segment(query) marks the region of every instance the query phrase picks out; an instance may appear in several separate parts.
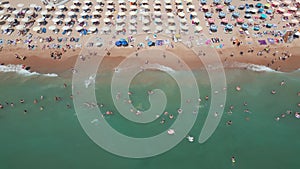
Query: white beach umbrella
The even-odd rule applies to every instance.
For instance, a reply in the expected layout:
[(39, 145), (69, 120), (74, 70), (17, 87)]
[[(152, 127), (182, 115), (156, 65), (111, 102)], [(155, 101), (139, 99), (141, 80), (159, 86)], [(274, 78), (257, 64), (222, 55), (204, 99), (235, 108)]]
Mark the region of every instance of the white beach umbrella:
[(64, 5), (60, 5), (59, 4), (58, 9), (63, 9), (67, 7)]
[(85, 19), (81, 18), (79, 18), (77, 19), (78, 23), (80, 23), (85, 22)]
[(142, 12), (142, 15), (145, 16), (149, 16), (151, 14), (148, 12), (144, 12), (146, 11)]
[(84, 10), (86, 10), (90, 9), (90, 7), (86, 5), (82, 6), (83, 11)]
[(175, 3), (182, 3), (182, 0), (175, 0)]
[(21, 20), (21, 21), (25, 23), (26, 23), (30, 20), (28, 19), (30, 18), (26, 17)]
[(170, 26), (167, 28), (171, 31), (175, 31), (176, 29), (176, 27), (174, 26)]
[(197, 13), (194, 11), (190, 13), (192, 16), (197, 16)]
[(107, 11), (105, 12), (105, 16), (109, 16), (113, 14), (111, 13), (113, 12)]
[(60, 20), (62, 19), (54, 18), (51, 20), (55, 23), (60, 22), (58, 21), (62, 21)]
[(98, 5), (94, 6), (95, 9), (98, 10), (102, 8), (100, 5)]
[(131, 4), (130, 9), (137, 9), (137, 6), (136, 5), (132, 5)]
[(56, 15), (58, 16), (63, 14), (64, 13), (60, 11), (56, 11), (55, 14)]
[(149, 26), (145, 26), (142, 28), (144, 32), (146, 32), (150, 30), (150, 27)]
[(70, 9), (75, 10), (73, 9), (78, 9), (78, 7), (74, 5), (72, 5), (71, 4)]
[(109, 23), (111, 20), (109, 18), (105, 18), (102, 20), (106, 23)]
[(147, 24), (150, 23), (150, 20), (148, 19), (143, 19), (142, 22), (143, 24)]
[(110, 28), (106, 26), (107, 27), (104, 27), (101, 29), (105, 32), (107, 32), (111, 30)]
[(69, 30), (72, 29), (68, 26), (64, 26), (63, 25), (62, 30), (66, 30), (64, 31)]
[(45, 18), (38, 18), (36, 21), (40, 23), (45, 21)]
[(131, 11), (130, 10), (129, 15), (133, 16), (137, 15), (137, 12), (133, 11)]
[(42, 15), (47, 15), (48, 13), (48, 11), (46, 10), (44, 10), (39, 13)]
[(163, 30), (162, 26), (156, 26), (156, 30), (158, 31), (162, 31)]
[(178, 4), (177, 9), (182, 10), (184, 9), (183, 5), (179, 5)]
[(93, 11), (92, 14), (93, 15), (101, 15), (101, 13), (97, 11)]
[(119, 14), (117, 15), (121, 16), (125, 16), (126, 14), (126, 13), (121, 11), (117, 13)]
[(144, 4), (148, 3), (148, 0), (142, 0), (141, 3)]
[(170, 2), (171, 4), (171, 0), (165, 0), (165, 3), (169, 4)]
[(112, 0), (107, 0), (107, 4), (111, 4), (115, 2)]
[(107, 5), (107, 9), (114, 9), (114, 6), (112, 5)]
[(72, 21), (72, 19), (68, 17), (69, 18), (65, 18), (64, 21), (66, 23), (68, 23)]
[(133, 24), (137, 23), (137, 20), (136, 19), (132, 19), (131, 18), (130, 23)]
[(97, 28), (95, 27), (90, 27), (88, 30), (92, 32), (98, 31), (97, 30)]
[(33, 27), (32, 30), (35, 32), (39, 31), (41, 28), (40, 26), (35, 26), (37, 27)]
[(9, 8), (10, 6), (10, 4), (4, 4), (3, 7), (5, 8)]
[(10, 26), (8, 25), (2, 25), (1, 28), (1, 30), (6, 30), (10, 28)]
[(168, 14), (167, 12), (167, 16), (170, 17), (174, 17), (174, 14), (169, 12)]
[(66, 14), (68, 14), (68, 16), (72, 17), (70, 16), (75, 16), (77, 14), (75, 13), (76, 12), (70, 11)]
[(58, 28), (54, 25), (51, 25), (47, 28), (52, 31), (53, 31), (57, 29)]
[(80, 31), (84, 28), (81, 26), (76, 26), (75, 29), (76, 31)]
[(185, 15), (185, 13), (183, 12), (179, 12), (178, 15), (180, 17), (184, 17)]
[(195, 6), (193, 5), (188, 5), (188, 8), (191, 9), (195, 9)]
[(25, 26), (23, 25), (17, 25), (15, 28), (18, 30), (24, 30), (25, 28)]
[(161, 16), (163, 14), (159, 11), (154, 11), (154, 15), (157, 16)]
[(119, 5), (119, 9), (127, 9), (126, 5)]
[(18, 6), (17, 7), (21, 8), (24, 7), (24, 4), (20, 3), (16, 5)]
[(14, 22), (15, 20), (15, 18), (11, 17), (10, 17), (5, 20), (8, 22)]
[(120, 4), (125, 3), (125, 0), (118, 0), (119, 5)]
[(173, 18), (169, 18), (168, 21), (168, 23), (175, 23), (175, 20)]
[(34, 8), (38, 5), (35, 4), (30, 4), (30, 8)]
[(291, 20), (290, 23), (297, 24), (300, 22), (298, 20), (294, 18), (294, 19)]
[(181, 18), (180, 21), (182, 23), (186, 23), (187, 21), (187, 19), (185, 18)]
[(15, 15), (16, 15), (21, 11), (18, 10), (16, 10), (11, 13)]
[(156, 10), (161, 9), (161, 7), (157, 5), (155, 5), (154, 8)]
[(123, 30), (123, 26), (117, 25), (116, 27), (116, 31), (122, 31)]
[(136, 27), (132, 25), (130, 25), (129, 28), (129, 30), (136, 30)]
[(192, 21), (196, 23), (199, 23), (201, 21), (197, 18), (194, 18)]
[(120, 18), (118, 18), (117, 20), (116, 18), (116, 23), (121, 24), (119, 23), (124, 23), (125, 20)]
[(180, 27), (182, 30), (188, 30), (188, 26), (186, 25), (181, 24)]
[(167, 5), (166, 4), (165, 9), (171, 10), (172, 9), (172, 5)]
[(203, 30), (204, 29), (200, 26), (197, 26), (194, 28), (196, 32), (199, 32)]
[(163, 22), (162, 21), (162, 19), (160, 18), (156, 18), (155, 17), (154, 22), (159, 23)]

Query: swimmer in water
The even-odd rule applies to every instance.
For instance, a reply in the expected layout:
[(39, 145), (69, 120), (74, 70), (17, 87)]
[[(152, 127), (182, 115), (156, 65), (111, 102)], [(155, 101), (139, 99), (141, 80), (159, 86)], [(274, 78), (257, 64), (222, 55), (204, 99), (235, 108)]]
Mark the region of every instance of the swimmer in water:
[(280, 86), (286, 85), (285, 84), (285, 80), (282, 80), (280, 84)]
[(231, 159), (232, 163), (235, 163), (236, 161), (234, 156), (232, 156)]
[(27, 114), (27, 110), (25, 108), (24, 113), (25, 114)]
[(37, 99), (34, 99), (33, 103), (36, 104), (38, 103)]
[(43, 111), (44, 109), (44, 107), (42, 105), (40, 108), (40, 111)]
[(25, 101), (26, 100), (22, 99), (21, 98), (20, 103), (24, 103)]
[(271, 94), (276, 94), (276, 92), (277, 91), (273, 90), (272, 89)]
[(43, 100), (44, 98), (44, 96), (42, 94), (40, 97), (40, 100)]
[(205, 99), (208, 100), (209, 98), (209, 96), (205, 96)]
[(232, 121), (230, 120), (225, 123), (230, 126), (231, 124), (232, 126)]
[(14, 103), (13, 102), (10, 104), (12, 108), (13, 106), (14, 108)]
[(160, 124), (164, 124), (165, 123), (165, 119), (163, 118), (160, 122)]
[(0, 109), (3, 109), (4, 107), (1, 103), (0, 105)]
[(169, 116), (170, 119), (173, 119), (174, 117), (171, 113)]

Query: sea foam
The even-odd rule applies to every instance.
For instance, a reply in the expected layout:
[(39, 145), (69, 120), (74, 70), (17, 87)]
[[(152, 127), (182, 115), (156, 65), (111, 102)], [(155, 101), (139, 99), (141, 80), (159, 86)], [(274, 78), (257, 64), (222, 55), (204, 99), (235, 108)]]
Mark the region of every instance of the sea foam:
[(58, 77), (58, 75), (53, 73), (41, 74), (37, 72), (30, 72), (30, 71), (23, 68), (23, 65), (14, 65), (11, 64), (7, 65), (0, 65), (0, 72), (14, 72), (21, 75), (28, 76), (37, 76), (42, 75), (40, 76), (54, 77)]

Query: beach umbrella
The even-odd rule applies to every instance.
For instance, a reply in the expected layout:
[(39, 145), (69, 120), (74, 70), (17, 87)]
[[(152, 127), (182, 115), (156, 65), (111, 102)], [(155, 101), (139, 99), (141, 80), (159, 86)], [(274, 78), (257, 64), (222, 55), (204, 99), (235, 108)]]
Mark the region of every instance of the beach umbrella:
[(207, 4), (207, 0), (200, 0), (200, 3), (203, 5)]
[(161, 7), (157, 5), (155, 5), (154, 8), (156, 10), (160, 10)]
[(148, 19), (143, 19), (142, 22), (143, 24), (147, 24), (150, 23), (150, 20)]
[(81, 23), (85, 22), (85, 19), (81, 18), (80, 18), (76, 20), (79, 22), (77, 23)]
[(117, 18), (116, 21), (117, 25), (118, 24), (124, 23), (125, 20), (120, 18)]
[(233, 12), (232, 15), (233, 18), (238, 18), (240, 15), (241, 14), (237, 12)]
[(243, 23), (245, 24), (241, 24), (243, 25), (241, 26), (243, 30), (247, 30), (249, 27), (250, 26), (246, 23)]
[(244, 21), (244, 19), (240, 18), (238, 18), (237, 21), (237, 23), (243, 23)]
[(56, 11), (55, 14), (56, 15), (58, 16), (63, 15), (63, 12), (59, 11)]
[(154, 11), (154, 15), (157, 16), (161, 16), (162, 15), (160, 11)]
[(120, 11), (119, 13), (118, 11), (118, 15), (121, 16), (125, 16), (125, 12)]
[(145, 26), (142, 28), (144, 32), (146, 32), (150, 30), (150, 27), (149, 26)]
[(115, 29), (118, 33), (119, 32), (123, 30), (123, 26), (117, 25)]
[(208, 21), (208, 23), (212, 24), (216, 21), (212, 18), (209, 18)]
[(298, 24), (300, 22), (298, 20), (294, 18), (295, 19), (290, 20), (290, 23), (294, 24)]
[(43, 22), (45, 22), (45, 18), (38, 18), (36, 21), (40, 23)]
[(176, 8), (179, 10), (183, 10), (184, 9), (183, 5), (178, 5)]
[(138, 15), (137, 14), (137, 12), (135, 11), (131, 11), (130, 10), (129, 15), (134, 16)]
[(131, 18), (130, 23), (133, 24), (137, 23), (137, 20), (136, 19), (132, 19)]
[(203, 30), (204, 29), (200, 26), (196, 26), (194, 29), (195, 32), (199, 32)]
[(216, 4), (220, 4), (221, 2), (221, 0), (213, 0), (213, 3)]
[(17, 25), (15, 28), (18, 30), (24, 30), (25, 28), (25, 26), (23, 25)]
[(166, 4), (170, 4), (171, 2), (171, 0), (164, 0)]
[(235, 6), (231, 5), (229, 6), (228, 7), (229, 12), (230, 11), (234, 11), (235, 10)]
[(266, 25), (267, 28), (272, 28), (273, 26), (274, 25), (269, 23), (267, 24)]
[(172, 9), (172, 5), (167, 5), (166, 4), (165, 9), (170, 10)]
[(95, 18), (94, 18), (90, 20), (92, 21), (90, 22), (95, 23), (99, 23), (99, 19)]
[(273, 13), (273, 10), (268, 10), (267, 9), (266, 14), (270, 14), (269, 15)]
[(167, 28), (171, 31), (175, 31), (176, 29), (176, 27), (174, 26), (170, 26)]
[(41, 30), (41, 27), (37, 26), (35, 27), (34, 27), (31, 29), (35, 32), (37, 32)]
[(283, 13), (285, 12), (285, 9), (280, 7), (280, 8), (277, 9), (278, 12)]
[(172, 13), (167, 13), (167, 15), (169, 18), (173, 18), (174, 16), (174, 14)]
[(66, 23), (68, 23), (72, 21), (72, 19), (70, 18), (65, 18), (64, 21)]
[(53, 31), (57, 29), (55, 25), (52, 25), (47, 28), (52, 31)]
[(129, 30), (136, 30), (136, 27), (132, 25), (130, 25), (129, 28)]
[(280, 2), (276, 1), (273, 1), (272, 4), (272, 6), (276, 7), (280, 5)]
[(76, 15), (75, 12), (71, 11), (70, 11), (66, 14), (71, 17), (72, 17)]
[(289, 9), (291, 11), (297, 11), (297, 8), (294, 6), (289, 6), (288, 10)]
[(144, 12), (146, 11), (142, 12), (142, 15), (145, 16), (149, 16), (151, 14), (148, 12)]
[(182, 23), (186, 23), (187, 21), (187, 19), (185, 18), (181, 18), (180, 21)]
[(216, 9), (220, 10), (225, 6), (222, 5), (217, 5)]
[(163, 22), (162, 21), (160, 18), (156, 18), (155, 17), (154, 22), (159, 23)]
[(15, 20), (15, 18), (11, 17), (10, 17), (5, 20), (8, 22), (14, 22)]
[(128, 47), (128, 42), (124, 39), (119, 40), (121, 41), (122, 46), (126, 47), (127, 45)]
[(68, 26), (64, 26), (63, 25), (62, 30), (66, 31), (72, 29)]
[(290, 13), (284, 13), (283, 16), (285, 17), (289, 17), (293, 15)]
[(182, 3), (182, 0), (175, 0), (176, 5), (177, 4)]
[(233, 30), (233, 25), (231, 24), (227, 24), (225, 27), (225, 29), (229, 31)]
[(93, 32), (97, 32), (98, 29), (95, 27), (90, 27), (88, 30), (93, 33)]
[(4, 4), (3, 7), (5, 8), (9, 8), (11, 6), (8, 2), (7, 4)]
[(179, 12), (178, 15), (179, 17), (183, 18), (185, 15), (185, 13), (183, 12)]
[(244, 17), (248, 19), (252, 17), (252, 15), (250, 14), (245, 14), (245, 16)]
[(189, 14), (195, 17), (196, 15), (197, 17), (197, 13), (194, 11)]
[(183, 30), (188, 30), (188, 26), (186, 25), (180, 24), (180, 28)]
[(26, 17), (21, 20), (21, 21), (25, 23), (26, 23), (30, 20), (28, 19), (30, 18)]
[(228, 23), (228, 19), (224, 18), (221, 20), (222, 23), (227, 24)]
[(198, 18), (194, 18), (192, 21), (195, 23), (200, 23), (200, 20)]
[(267, 15), (265, 14), (261, 14), (260, 17), (262, 19), (266, 19), (267, 17)]
[(224, 0), (224, 4), (228, 5), (231, 4), (232, 0)]
[(122, 42), (121, 41), (117, 41), (116, 40), (115, 45), (118, 47), (122, 46)]
[(163, 30), (162, 26), (156, 26), (156, 31), (161, 32)]
[(257, 25), (256, 24), (253, 28), (254, 31), (259, 31), (260, 29), (261, 28)]
[(193, 5), (188, 5), (188, 8), (191, 9), (195, 9), (195, 6)]
[(137, 6), (136, 5), (132, 5), (131, 4), (130, 9), (137, 9)]
[(284, 4), (289, 5), (293, 2), (290, 0), (285, 0), (284, 3)]
[(10, 26), (8, 25), (2, 25), (1, 28), (1, 30), (6, 30), (10, 28)]
[(168, 23), (175, 23), (175, 20), (173, 18), (169, 18), (168, 21)]
[(76, 26), (75, 29), (78, 33), (79, 32), (83, 30), (83, 27), (81, 26)]
[(111, 20), (109, 18), (105, 18), (102, 20), (106, 23), (109, 23)]
[(213, 32), (217, 32), (218, 27), (216, 26), (218, 25), (214, 25), (214, 24), (210, 26), (210, 30)]
[(225, 18), (226, 17), (226, 13), (225, 13), (221, 11), (220, 13), (219, 11), (219, 18)]
[(210, 12), (206, 12), (205, 15), (206, 18), (211, 18), (212, 17), (212, 13)]
[(258, 3), (254, 6), (257, 8), (261, 8), (262, 7), (262, 3)]

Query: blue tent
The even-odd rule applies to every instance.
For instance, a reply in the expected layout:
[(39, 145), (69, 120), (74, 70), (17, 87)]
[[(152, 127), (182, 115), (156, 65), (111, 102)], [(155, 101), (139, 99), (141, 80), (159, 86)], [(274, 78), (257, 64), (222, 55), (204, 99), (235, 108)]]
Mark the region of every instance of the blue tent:
[(42, 33), (46, 33), (46, 28), (44, 26), (42, 29)]
[(117, 41), (116, 40), (115, 45), (118, 47), (122, 46), (122, 42), (121, 41)]

